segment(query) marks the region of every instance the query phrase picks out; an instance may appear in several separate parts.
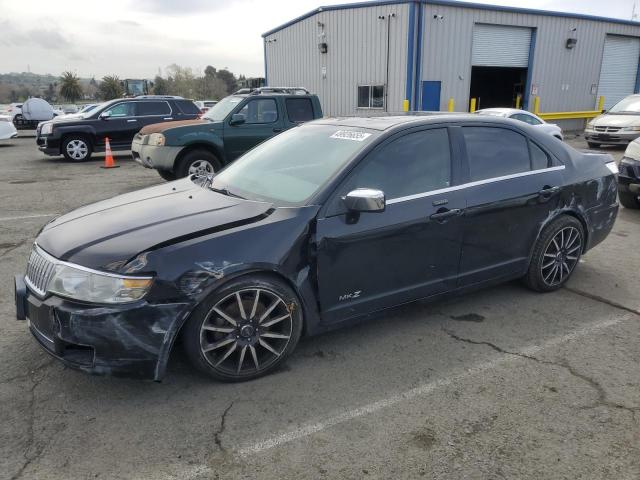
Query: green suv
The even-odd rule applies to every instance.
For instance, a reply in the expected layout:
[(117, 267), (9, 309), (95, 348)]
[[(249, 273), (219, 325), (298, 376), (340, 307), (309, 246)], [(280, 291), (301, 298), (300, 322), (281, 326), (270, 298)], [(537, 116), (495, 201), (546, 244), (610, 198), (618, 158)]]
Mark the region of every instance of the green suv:
[(243, 89), (223, 99), (214, 106), (200, 119), (159, 123), (146, 126), (135, 135), (132, 145), (132, 154), (135, 161), (148, 168), (155, 168), (164, 179), (172, 180), (194, 174), (206, 175), (215, 172), (261, 142), (301, 123), (323, 117), (318, 97), (301, 88), (277, 87), (263, 87), (253, 90)]

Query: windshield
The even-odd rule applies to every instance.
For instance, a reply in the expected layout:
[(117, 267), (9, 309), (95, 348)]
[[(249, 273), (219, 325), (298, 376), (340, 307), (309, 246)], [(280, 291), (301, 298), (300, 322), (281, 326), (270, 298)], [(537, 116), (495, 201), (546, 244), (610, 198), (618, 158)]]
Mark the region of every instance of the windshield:
[(273, 202), (280, 206), (301, 206), (337, 173), (353, 156), (376, 138), (376, 133), (364, 129), (337, 126), (308, 124), (303, 126), (293, 128), (261, 144), (241, 157), (213, 178), (211, 188), (248, 199)]
[(236, 96), (231, 95), (223, 99), (217, 103), (207, 111), (207, 113), (201, 117), (212, 121), (221, 121), (242, 101), (244, 97)]
[(615, 105), (610, 109), (608, 113), (627, 113), (640, 114), (640, 96), (631, 96), (622, 100)]

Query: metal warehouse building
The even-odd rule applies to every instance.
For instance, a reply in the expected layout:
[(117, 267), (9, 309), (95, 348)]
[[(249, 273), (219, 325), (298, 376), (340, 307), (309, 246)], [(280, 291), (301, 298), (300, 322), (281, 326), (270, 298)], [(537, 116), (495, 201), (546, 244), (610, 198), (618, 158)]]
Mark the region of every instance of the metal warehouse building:
[(531, 110), (534, 96), (539, 97), (540, 112), (556, 112), (596, 110), (599, 96), (604, 96), (607, 108), (625, 96), (640, 90), (640, 23), (599, 17), (441, 0), (395, 0), (321, 7), (264, 34), (265, 76), (267, 85), (303, 86), (319, 95), (326, 115), (368, 115), (409, 110), (447, 110), (451, 98), (456, 111), (468, 111), (470, 99), (475, 97), (478, 108), (520, 105)]

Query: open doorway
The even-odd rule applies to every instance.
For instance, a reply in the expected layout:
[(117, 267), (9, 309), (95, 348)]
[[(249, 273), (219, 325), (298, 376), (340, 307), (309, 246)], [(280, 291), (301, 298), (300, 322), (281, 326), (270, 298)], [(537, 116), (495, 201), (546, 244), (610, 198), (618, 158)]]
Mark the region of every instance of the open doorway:
[(476, 109), (500, 107), (516, 107), (518, 95), (520, 97), (519, 107), (523, 109), (523, 99), (527, 76), (527, 68), (515, 67), (473, 66), (471, 77), (470, 98), (476, 98)]

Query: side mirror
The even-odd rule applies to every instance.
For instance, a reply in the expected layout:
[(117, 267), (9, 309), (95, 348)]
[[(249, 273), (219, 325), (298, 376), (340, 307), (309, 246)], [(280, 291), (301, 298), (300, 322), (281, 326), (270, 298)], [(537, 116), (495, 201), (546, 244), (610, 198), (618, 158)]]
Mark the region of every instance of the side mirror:
[(230, 125), (234, 126), (244, 124), (246, 121), (245, 115), (237, 113), (231, 116)]
[(107, 112), (102, 112), (99, 117), (100, 119), (104, 120), (108, 119), (111, 115), (111, 112), (109, 111), (105, 111)]
[(383, 191), (375, 189), (365, 188), (358, 188), (348, 193), (343, 199), (348, 210), (352, 212), (383, 212), (386, 206), (385, 195)]

